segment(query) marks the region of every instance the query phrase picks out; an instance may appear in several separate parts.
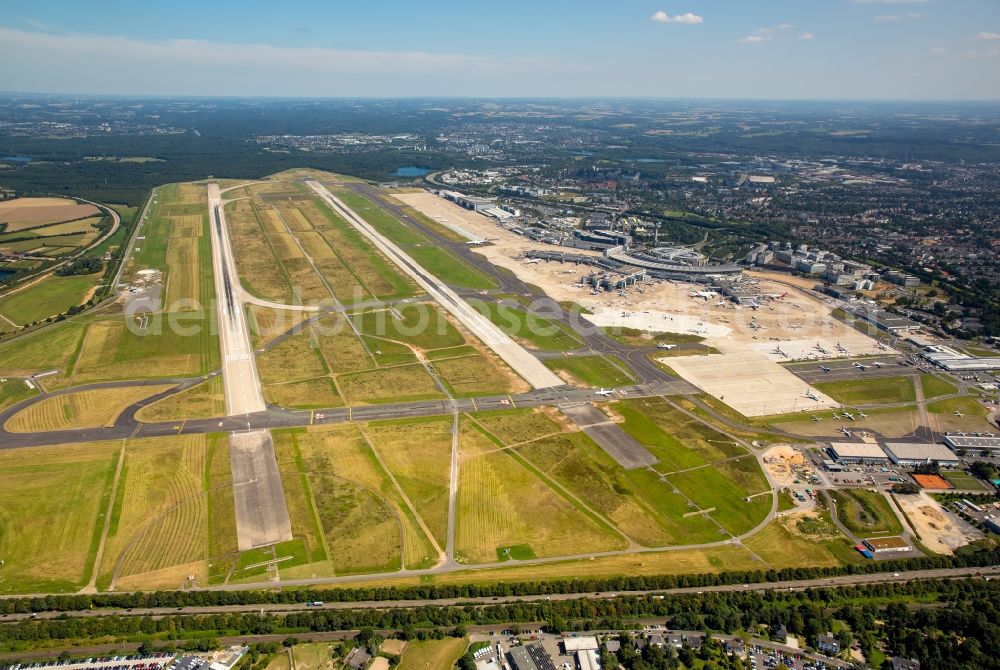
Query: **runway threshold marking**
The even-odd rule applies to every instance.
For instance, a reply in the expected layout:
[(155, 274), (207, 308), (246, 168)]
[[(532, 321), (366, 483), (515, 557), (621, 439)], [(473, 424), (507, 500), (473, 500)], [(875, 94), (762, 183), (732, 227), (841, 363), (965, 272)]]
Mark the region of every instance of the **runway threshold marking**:
[(475, 409), (473, 410), (478, 412), (478, 406), (475, 400), (475, 398), (471, 398), (472, 403), (474, 408)]
[(511, 395), (507, 394), (509, 395), (507, 397), (511, 405), (511, 407), (515, 408), (517, 407)]

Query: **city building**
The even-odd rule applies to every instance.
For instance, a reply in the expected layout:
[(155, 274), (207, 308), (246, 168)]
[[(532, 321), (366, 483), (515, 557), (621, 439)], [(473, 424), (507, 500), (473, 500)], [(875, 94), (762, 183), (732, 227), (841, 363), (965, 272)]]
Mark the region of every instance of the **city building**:
[(839, 641), (832, 633), (828, 633), (817, 636), (817, 648), (820, 652), (830, 656), (835, 656), (841, 652), (841, 646)]
[(924, 359), (946, 370), (957, 372), (994, 370), (1000, 369), (1000, 357), (973, 357), (945, 345), (931, 345), (923, 349), (920, 354)]
[(944, 438), (944, 443), (949, 447), (955, 450), (978, 451), (995, 451), (1000, 450), (1000, 437), (993, 435), (982, 435), (978, 436), (959, 434), (946, 434)]

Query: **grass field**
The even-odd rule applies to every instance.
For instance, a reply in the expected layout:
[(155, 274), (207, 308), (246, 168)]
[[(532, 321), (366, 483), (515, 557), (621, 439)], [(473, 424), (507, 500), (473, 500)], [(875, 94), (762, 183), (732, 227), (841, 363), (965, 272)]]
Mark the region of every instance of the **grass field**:
[(219, 351), (218, 340), (213, 327), (213, 316), (200, 312), (153, 315), (145, 331), (130, 327), (122, 316), (93, 322), (88, 327), (74, 370), (73, 383), (86, 383), (95, 381), (168, 377), (186, 377), (205, 374), (219, 365)]
[[(395, 314), (390, 310), (368, 311), (352, 318), (363, 335), (407, 343), (424, 350), (439, 349), (459, 346), (466, 343), (465, 338), (448, 320), (436, 306), (426, 303), (418, 305), (408, 305), (395, 310)], [(397, 314), (403, 318), (397, 318)]]
[(437, 418), (417, 421), (372, 423), (365, 429), (378, 455), (411, 501), (440, 546), (446, 545), (449, 482), (452, 439), (452, 420)]
[(337, 391), (332, 380), (328, 377), (318, 377), (313, 379), (307, 379), (299, 381), (265, 385), (263, 388), (265, 399), (281, 407), (301, 409), (316, 409), (343, 406), (343, 400)]
[(898, 376), (900, 377), (874, 377), (863, 379), (816, 383), (815, 387), (838, 402), (847, 405), (861, 405), (911, 402), (915, 400), (915, 390), (910, 377)]
[(335, 188), (333, 193), (379, 232), (401, 247), (404, 251), (427, 271), (446, 283), (460, 287), (474, 289), (492, 289), (498, 287), (495, 281), (449, 251), (433, 244), (424, 234), (411, 227), (404, 224), (366, 198), (343, 189)]
[(314, 378), (325, 375), (327, 371), (324, 361), (314, 346), (309, 332), (303, 332), (290, 337), (271, 349), (257, 357), (257, 362), (261, 381), (265, 384), (294, 381)]
[[(344, 317), (329, 315), (324, 315), (317, 323), (317, 328), (313, 330), (313, 334), (328, 368), (335, 373), (344, 373), (362, 371), (374, 367), (374, 362), (362, 343), (353, 332)], [(414, 359), (406, 348), (407, 356), (403, 362), (410, 362)], [(384, 343), (379, 345), (386, 348), (389, 343)]]
[(91, 390), (48, 397), (20, 411), (10, 418), (5, 425), (6, 429), (12, 432), (35, 432), (64, 430), (78, 428), (89, 428), (113, 425), (115, 420), (122, 411), (137, 401), (168, 389), (170, 385), (155, 385)]
[(627, 345), (638, 347), (649, 347), (659, 344), (682, 344), (703, 342), (704, 338), (696, 335), (673, 333), (657, 333), (623, 327), (605, 327), (601, 330), (609, 337)]
[[(188, 575), (195, 575), (200, 583), (207, 583), (206, 543), (208, 535), (207, 499), (204, 485), (208, 452), (206, 436), (193, 435), (128, 441), (125, 450), (125, 459), (99, 573), (99, 584), (110, 584), (113, 578), (133, 577), (147, 573), (156, 573), (159, 580), (172, 581), (173, 588), (180, 588)], [(172, 580), (164, 573), (172, 567), (175, 571)]]
[(5, 381), (0, 381), (0, 411), (23, 400), (33, 397), (38, 394), (37, 389), (33, 389), (28, 387), (22, 379), (9, 379)]
[(22, 325), (30, 324), (62, 313), (71, 307), (79, 305), (92, 287), (98, 284), (101, 278), (100, 274), (61, 277), (53, 274), (25, 288), (0, 299), (0, 314), (17, 324)]
[(236, 262), (242, 284), (250, 292), (261, 297), (283, 303), (289, 302), (291, 298), (291, 291), (288, 278), (275, 255), (257, 219), (253, 206), (246, 200), (240, 200), (226, 206), (226, 219), (230, 232)]
[[(967, 396), (928, 403), (927, 410), (930, 414), (931, 422), (934, 429), (940, 432), (997, 432), (996, 428), (986, 418), (988, 413), (985, 407), (972, 398)], [(965, 416), (960, 417), (955, 414), (956, 410)]]
[(338, 376), (338, 383), (349, 404), (391, 402), (401, 402), (415, 400), (443, 398), (443, 394), (436, 387), (433, 380), (422, 365), (415, 364), (342, 375)]
[(986, 484), (973, 476), (965, 472), (943, 471), (942, 476), (957, 489), (961, 490), (982, 491), (984, 492), (992, 490)]
[[(792, 514), (773, 520), (764, 529), (742, 542), (745, 546), (763, 559), (773, 569), (793, 568), (806, 566), (821, 567), (830, 567), (840, 565), (844, 562), (840, 557), (851, 551), (851, 542), (839, 532), (833, 524), (816, 522), (800, 526), (802, 519), (815, 517), (810, 513), (803, 514)], [(803, 532), (803, 528), (811, 532)]]
[(221, 376), (215, 376), (207, 381), (148, 405), (136, 413), (136, 420), (147, 422), (178, 421), (177, 420), (219, 417), (225, 415), (225, 400)]
[(957, 387), (950, 381), (942, 375), (924, 373), (921, 376), (921, 382), (925, 398), (933, 398), (953, 394), (957, 392)]
[(435, 369), (454, 396), (459, 397), (508, 393), (517, 390), (519, 378), (505, 364), (492, 354), (475, 353), (471, 355), (437, 360), (433, 363)]
[(0, 375), (23, 375), (55, 369), (66, 370), (72, 361), (85, 328), (84, 324), (78, 321), (67, 321), (33, 332), (0, 344)]
[(530, 314), (525, 310), (508, 302), (500, 303), (481, 301), (473, 299), (470, 303), (502, 330), (506, 333), (523, 341), (530, 347), (543, 351), (565, 351), (578, 349), (583, 346), (582, 341), (556, 321), (538, 315)]
[(401, 657), (397, 670), (436, 670), (453, 667), (458, 660), (463, 655), (468, 644), (466, 639), (449, 637), (439, 640), (413, 641), (408, 643)]
[[(297, 446), (301, 454), (301, 470), (310, 474), (336, 478), (359, 487), (377, 497), (380, 505), (386, 506), (391, 512), (394, 525), (382, 524), (375, 528), (364, 524), (345, 527), (340, 534), (327, 534), (327, 541), (337, 572), (367, 572), (382, 566), (399, 566), (401, 560), (409, 567), (426, 567), (437, 561), (438, 555), (429, 538), (423, 531), (417, 515), (422, 511), (410, 507), (357, 426), (344, 426), (326, 430), (315, 429), (296, 435)], [(316, 505), (323, 528), (332, 528), (338, 524), (337, 507), (319, 498)], [(383, 446), (387, 454), (393, 451)]]
[(545, 365), (556, 372), (572, 383), (577, 383), (588, 386), (601, 387), (612, 387), (629, 385), (635, 383), (635, 379), (624, 371), (624, 366), (616, 358), (600, 355), (588, 355), (546, 359)]
[(542, 410), (532, 409), (520, 409), (486, 412), (481, 412), (474, 415), (475, 420), (506, 445), (514, 445), (560, 432), (563, 427)]
[(300, 311), (278, 310), (253, 305), (247, 307), (248, 315), (247, 322), (257, 347), (263, 346), (300, 323), (310, 316), (308, 313)]
[(0, 451), (0, 469), (3, 473), (0, 489), (0, 552), (5, 564), (0, 571), (0, 593), (76, 591), (86, 583), (96, 551), (121, 442), (106, 442), (44, 447), (44, 459), (36, 448)]
[(845, 489), (830, 492), (837, 504), (836, 509), (837, 517), (844, 526), (859, 536), (880, 535), (898, 535), (904, 530), (887, 500), (881, 494), (859, 489)]
[(626, 542), (619, 535), (584, 512), (575, 504), (549, 487), (514, 455), (498, 449), (498, 445), (472, 426), (464, 424), (460, 432), (460, 463), (456, 537), (456, 559), (466, 563), (481, 563), (502, 560), (506, 557), (498, 552), (500, 548), (527, 544), (535, 556), (544, 557), (624, 548)]

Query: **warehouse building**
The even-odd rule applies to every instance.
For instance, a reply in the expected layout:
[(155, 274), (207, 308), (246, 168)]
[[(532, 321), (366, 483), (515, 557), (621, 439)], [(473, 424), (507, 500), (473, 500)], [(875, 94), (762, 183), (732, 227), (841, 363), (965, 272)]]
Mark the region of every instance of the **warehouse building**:
[(908, 551), (912, 548), (902, 537), (895, 536), (891, 537), (869, 538), (863, 540), (865, 546), (874, 553), (881, 553), (901, 551)]
[(883, 444), (884, 451), (893, 463), (905, 466), (915, 465), (935, 461), (942, 465), (957, 465), (961, 459), (949, 448), (940, 444), (914, 443), (887, 443)]
[(962, 449), (970, 451), (996, 451), (1000, 450), (1000, 437), (992, 435), (979, 436), (955, 434), (946, 434), (944, 438), (944, 443), (949, 447), (955, 450)]
[(878, 444), (866, 443), (855, 443), (840, 442), (831, 444), (828, 451), (833, 459), (839, 463), (883, 464), (889, 462), (889, 457)]

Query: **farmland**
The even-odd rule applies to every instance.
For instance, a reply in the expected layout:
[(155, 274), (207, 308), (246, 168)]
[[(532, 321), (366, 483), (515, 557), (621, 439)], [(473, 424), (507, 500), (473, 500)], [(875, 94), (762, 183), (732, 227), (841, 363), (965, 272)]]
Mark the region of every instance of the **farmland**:
[(100, 275), (57, 276), (48, 274), (41, 280), (10, 291), (0, 299), (0, 317), (21, 326), (31, 324), (62, 313), (68, 309), (82, 303), (92, 287), (100, 281)]

